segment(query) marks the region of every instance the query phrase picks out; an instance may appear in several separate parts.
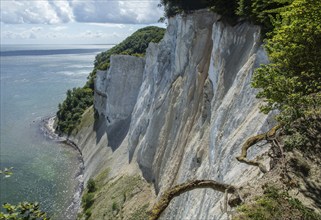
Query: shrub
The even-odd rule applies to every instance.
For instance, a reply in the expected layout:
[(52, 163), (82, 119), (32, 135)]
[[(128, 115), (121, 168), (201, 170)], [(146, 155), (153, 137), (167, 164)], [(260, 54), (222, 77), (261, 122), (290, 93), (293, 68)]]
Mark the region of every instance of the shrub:
[(64, 133), (70, 135), (71, 133), (80, 122), (82, 115), (87, 108), (93, 104), (93, 92), (94, 91), (89, 88), (85, 87), (81, 88), (73, 88), (72, 90), (68, 90), (67, 92), (67, 96), (63, 103), (58, 105), (57, 120), (58, 118), (57, 126), (57, 130), (60, 134)]
[(5, 210), (4, 214), (1, 210), (0, 215), (0, 219), (13, 219), (11, 220), (20, 219), (27, 219), (27, 220), (31, 219), (35, 219), (48, 220), (50, 219), (45, 212), (41, 211), (40, 208), (39, 203), (20, 202), (20, 203), (16, 205), (12, 205), (8, 203), (4, 203), (1, 207)]
[(236, 220), (246, 219), (250, 220), (273, 219), (304, 219), (315, 220), (320, 219), (321, 216), (306, 207), (298, 200), (289, 196), (286, 192), (272, 186), (268, 186), (265, 190), (263, 195), (259, 197), (252, 203), (247, 205), (243, 205), (238, 208), (238, 215), (233, 219)]
[(92, 193), (85, 193), (82, 198), (82, 207), (86, 210), (88, 209), (93, 205), (94, 201), (94, 194)]
[(91, 178), (90, 178), (87, 183), (87, 189), (89, 193), (95, 192), (97, 189), (95, 181)]

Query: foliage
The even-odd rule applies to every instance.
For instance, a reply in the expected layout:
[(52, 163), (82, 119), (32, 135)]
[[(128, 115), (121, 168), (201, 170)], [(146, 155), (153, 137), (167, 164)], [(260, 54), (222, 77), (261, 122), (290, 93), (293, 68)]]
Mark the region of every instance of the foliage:
[(94, 192), (97, 190), (96, 183), (94, 180), (95, 179), (90, 178), (87, 183), (87, 189), (89, 193)]
[(238, 3), (238, 7), (236, 11), (236, 14), (240, 16), (248, 19), (252, 21), (257, 24), (261, 25), (263, 29), (263, 32), (266, 33), (272, 31), (274, 27), (273, 22), (278, 16), (280, 12), (286, 10), (286, 6), (288, 6), (294, 0), (239, 0)]
[(4, 178), (6, 178), (10, 177), (13, 173), (12, 171), (13, 167), (9, 167), (11, 168), (4, 168), (2, 171), (0, 168), (0, 175), (4, 175)]
[(105, 70), (109, 68), (110, 64), (110, 59), (111, 55), (119, 54), (137, 56), (141, 57), (145, 55), (148, 46), (150, 42), (157, 43), (163, 38), (166, 29), (153, 26), (149, 26), (138, 30), (130, 36), (123, 41), (107, 51), (101, 53), (97, 55), (94, 64), (94, 69), (91, 73), (88, 78), (87, 86), (93, 89), (93, 83), (95, 75), (97, 70)]
[[(90, 178), (87, 183), (86, 191), (83, 195), (82, 198), (81, 202), (82, 201), (83, 212), (85, 217), (85, 219), (89, 219), (92, 214), (92, 210), (91, 209), (95, 201), (95, 193), (97, 190), (96, 182), (94, 179)], [(81, 214), (78, 217), (80, 220), (83, 214)]]
[(204, 8), (209, 6), (209, 1), (207, 0), (201, 0), (197, 1), (191, 0), (161, 0), (159, 6), (163, 6), (164, 8), (165, 13), (165, 17), (171, 17), (184, 11), (188, 11), (193, 10)]
[(279, 120), (284, 124), (288, 124), (300, 118), (320, 117), (321, 95), (321, 51), (319, 47), (321, 43), (321, 2), (312, 0), (237, 0), (233, 1), (213, 0), (203, 1), (173, 0), (161, 0), (161, 3), (164, 7), (166, 17), (170, 17), (178, 13), (200, 8), (211, 8), (222, 15), (229, 16), (237, 16), (242, 17), (262, 26), (266, 39), (266, 48), (270, 56), (271, 63), (260, 67), (256, 72), (252, 83), (253, 87), (262, 89), (259, 93), (257, 97), (262, 98), (266, 101), (266, 105), (262, 106), (261, 110), (266, 113), (274, 109), (280, 110)]
[(320, 109), (321, 99), (321, 51), (319, 47), (321, 43), (321, 2), (312, 0), (294, 0), (287, 10), (280, 13), (280, 19), (275, 23), (276, 27), (272, 34), (272, 38), (267, 40), (266, 47), (270, 57), (271, 63), (257, 70), (252, 83), (254, 87), (263, 89), (258, 94), (257, 98), (262, 98), (268, 103), (261, 108), (263, 112), (268, 112), (274, 109), (279, 109), (281, 113), (279, 119), (282, 122), (289, 123), (301, 117), (305, 117), (312, 114), (316, 109)]
[(238, 208), (238, 215), (233, 218), (235, 220), (250, 220), (285, 219), (306, 219), (315, 220), (320, 219), (321, 216), (317, 214), (311, 210), (307, 208), (298, 200), (289, 196), (286, 192), (280, 190), (272, 186), (268, 186), (265, 190), (263, 196), (259, 197), (251, 204), (247, 204), (243, 205)]
[(118, 213), (119, 209), (118, 205), (116, 201), (113, 201), (112, 205), (112, 209), (113, 211), (117, 211)]
[(149, 204), (148, 203), (144, 205), (133, 212), (129, 218), (129, 220), (142, 220), (149, 219), (148, 216), (148, 208)]
[[(109, 175), (110, 169), (108, 168), (99, 174), (94, 180), (97, 188), (95, 192), (91, 193), (98, 199), (88, 208), (84, 209), (78, 218), (86, 217), (88, 219), (138, 219), (148, 219), (147, 216), (148, 216), (147, 211), (148, 206), (142, 198), (137, 197), (137, 193), (143, 192), (145, 187), (147, 187), (144, 182), (140, 176), (122, 176), (118, 178), (114, 179), (110, 179)], [(83, 196), (83, 202), (84, 200), (84, 196), (87, 196), (88, 192), (87, 193), (88, 187), (86, 187), (86, 192)], [(131, 204), (129, 209), (125, 208), (127, 204)], [(90, 216), (89, 216), (85, 213), (90, 213)], [(83, 205), (84, 208), (84, 202)]]
[[(6, 213), (0, 212), (0, 220), (48, 220), (50, 219), (45, 212), (41, 211), (39, 208), (39, 203), (35, 202), (36, 203), (22, 202), (16, 205), (12, 205), (8, 203), (4, 203), (2, 206)], [(12, 171), (13, 167), (9, 168), (5, 168), (4, 170), (0, 170), (0, 176), (1, 174), (5, 175), (5, 178), (10, 177), (13, 173)]]
[(93, 104), (93, 90), (87, 87), (83, 87), (85, 88), (73, 88), (72, 90), (68, 90), (66, 99), (64, 100), (62, 104), (59, 104), (58, 109), (57, 116), (58, 120), (57, 125), (57, 131), (61, 133), (71, 134), (72, 130), (80, 123), (82, 115), (87, 108)]
[(163, 6), (164, 8), (164, 15), (168, 18), (180, 13), (184, 12), (188, 12), (192, 10), (195, 10), (205, 8), (210, 8), (214, 11), (224, 16), (229, 17), (235, 17), (235, 13), (237, 6), (237, 0), (232, 0), (228, 1), (222, 0), (202, 0), (198, 1), (190, 0), (161, 0), (159, 6)]
[[(297, 149), (301, 151), (306, 158), (312, 158), (314, 157), (321, 158), (321, 132), (320, 134), (321, 126), (321, 101), (319, 104), (314, 106), (315, 108), (309, 105), (304, 112), (303, 117), (294, 121), (285, 127), (285, 132), (286, 136), (285, 141), (285, 149), (288, 150)], [(313, 100), (315, 101), (318, 99), (316, 98)]]
[(86, 220), (87, 219), (89, 219), (92, 214), (91, 211), (91, 209), (89, 209), (85, 211)]
[[(242, 17), (252, 21), (257, 24), (262, 25), (264, 33), (273, 29), (272, 20), (283, 10), (285, 6), (292, 2), (294, 0), (228, 0), (230, 1), (222, 0), (204, 0), (200, 1), (186, 0), (161, 0), (159, 5), (164, 7), (164, 15), (168, 18), (183, 12), (187, 13), (192, 10), (203, 8), (209, 8), (213, 11), (221, 15), (226, 19), (235, 23), (238, 17)], [(164, 17), (159, 20), (163, 21)]]
[(12, 205), (8, 203), (3, 204), (3, 207), (6, 213), (0, 212), (0, 219), (7, 220), (46, 220), (50, 219), (47, 217), (46, 213), (40, 210), (39, 208), (39, 204), (37, 203), (22, 202), (16, 205)]
[(83, 87), (74, 88), (67, 91), (67, 96), (63, 103), (60, 103), (58, 107), (57, 117), (58, 121), (56, 130), (61, 134), (66, 134), (70, 135), (75, 128), (80, 123), (82, 115), (87, 108), (93, 105), (94, 81), (95, 76), (98, 69), (105, 70), (110, 66), (110, 56), (117, 54), (124, 54), (136, 56), (144, 56), (149, 43), (153, 42), (157, 43), (162, 39), (165, 32), (165, 29), (157, 27), (146, 27), (137, 31), (129, 37), (124, 40), (124, 41), (105, 52), (98, 54), (94, 62), (94, 68), (87, 78), (88, 79), (86, 83)]
[(84, 194), (82, 198), (82, 206), (84, 209), (85, 215), (89, 218), (91, 214), (90, 206), (91, 207), (93, 205), (94, 201), (95, 193), (97, 189), (95, 180), (91, 178), (90, 178), (87, 183), (87, 190)]
[(82, 200), (82, 206), (84, 209), (85, 210), (89, 209), (93, 204), (94, 202), (94, 195), (93, 193), (89, 193), (87, 192), (83, 195)]
[(217, 13), (221, 15), (230, 20), (236, 20), (237, 17), (236, 12), (235, 14), (238, 4), (238, 0), (228, 0), (230, 1), (222, 0), (208, 0), (209, 3), (212, 10)]

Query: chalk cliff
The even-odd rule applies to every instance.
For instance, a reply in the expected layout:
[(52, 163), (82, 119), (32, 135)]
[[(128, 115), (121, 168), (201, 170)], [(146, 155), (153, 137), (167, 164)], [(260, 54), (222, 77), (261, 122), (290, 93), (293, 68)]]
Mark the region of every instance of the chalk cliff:
[[(157, 196), (173, 185), (195, 179), (208, 179), (239, 186), (249, 181), (259, 179), (262, 175), (258, 167), (242, 164), (234, 158), (240, 154), (242, 144), (248, 137), (268, 130), (273, 124), (269, 117), (259, 112), (260, 101), (255, 98), (256, 92), (250, 85), (253, 70), (261, 64), (268, 62), (266, 54), (260, 44), (260, 28), (244, 22), (232, 26), (221, 20), (220, 16), (202, 9), (192, 14), (178, 16), (170, 19), (164, 39), (158, 44), (150, 43), (145, 59), (121, 55), (112, 57), (110, 70), (98, 72), (95, 84), (95, 109), (97, 113), (95, 124), (89, 126), (78, 134), (75, 139), (83, 152), (85, 164), (85, 179), (97, 174), (105, 167), (110, 167), (112, 177), (124, 172), (141, 173), (147, 181), (153, 183)], [(162, 219), (226, 219), (226, 214), (221, 211), (220, 204), (224, 195), (213, 190), (197, 189), (184, 194), (174, 199), (162, 215)], [(249, 158), (254, 158), (263, 154), (268, 148), (267, 144), (252, 147), (249, 153)], [(262, 162), (269, 162), (262, 157)]]

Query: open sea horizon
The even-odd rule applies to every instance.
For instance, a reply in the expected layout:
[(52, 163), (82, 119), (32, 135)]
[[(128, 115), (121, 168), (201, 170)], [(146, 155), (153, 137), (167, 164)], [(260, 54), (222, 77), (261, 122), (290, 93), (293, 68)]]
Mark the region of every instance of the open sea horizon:
[(80, 184), (79, 175), (80, 160), (78, 152), (70, 147), (52, 140), (44, 135), (41, 129), (43, 119), (56, 114), (58, 104), (64, 100), (67, 90), (84, 85), (88, 75), (92, 70), (95, 57), (98, 53), (109, 49), (113, 45), (1, 45), (0, 62), (1, 95), (0, 140), (0, 169), (13, 167), (13, 175), (8, 178), (0, 178), (0, 201), (1, 205), (6, 202), (13, 204), (24, 201), (32, 202), (39, 201), (41, 209), (47, 212), (52, 219), (76, 219), (77, 207), (72, 207)]

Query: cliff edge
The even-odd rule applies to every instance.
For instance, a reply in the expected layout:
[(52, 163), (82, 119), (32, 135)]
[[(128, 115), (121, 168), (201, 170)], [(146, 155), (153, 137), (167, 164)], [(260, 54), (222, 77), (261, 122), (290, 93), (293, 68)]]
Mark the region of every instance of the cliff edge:
[[(86, 112), (91, 123), (83, 123), (80, 130), (73, 138), (82, 151), (85, 164), (85, 181), (94, 176), (102, 189), (96, 194), (95, 205), (89, 216), (98, 218), (112, 213), (114, 219), (138, 215), (139, 205), (149, 208), (167, 190), (176, 185), (195, 180), (208, 180), (240, 187), (250, 182), (257, 183), (263, 176), (262, 167), (241, 163), (236, 159), (241, 153), (241, 147), (248, 137), (269, 131), (275, 124), (271, 116), (260, 113), (259, 108), (261, 101), (255, 98), (257, 91), (250, 86), (254, 69), (268, 62), (267, 55), (262, 47), (260, 36), (260, 28), (243, 21), (233, 26), (221, 20), (220, 16), (206, 10), (200, 10), (188, 15), (179, 15), (170, 19), (164, 38), (159, 44), (151, 43), (147, 50), (145, 59), (131, 56), (119, 55), (111, 57), (111, 66), (108, 71), (98, 71), (95, 83), (95, 97), (94, 108)], [(228, 219), (228, 211), (222, 207), (225, 197), (224, 193), (210, 189), (195, 189), (174, 198), (161, 216), (162, 219)], [(259, 161), (266, 171), (270, 170), (271, 158), (267, 155), (271, 147), (270, 142), (260, 141), (247, 151), (247, 159)], [(104, 206), (104, 195), (115, 195), (123, 191), (122, 200), (115, 198), (120, 206), (116, 206), (114, 202)], [(130, 176), (135, 178), (134, 187), (127, 190), (125, 183), (120, 184), (124, 190), (112, 188)], [(109, 191), (116, 190), (113, 194)]]

